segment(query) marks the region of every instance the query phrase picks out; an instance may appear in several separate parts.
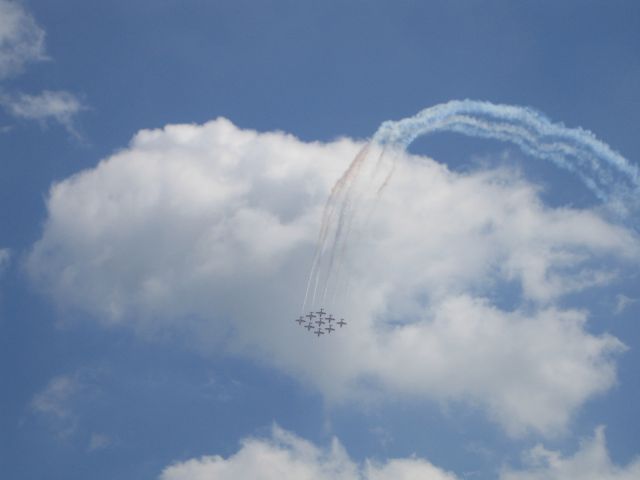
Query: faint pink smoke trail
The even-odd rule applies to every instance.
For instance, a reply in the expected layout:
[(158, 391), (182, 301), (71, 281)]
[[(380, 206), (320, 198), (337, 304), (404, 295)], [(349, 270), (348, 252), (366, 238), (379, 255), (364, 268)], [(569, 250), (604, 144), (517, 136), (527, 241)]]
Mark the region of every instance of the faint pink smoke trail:
[(336, 208), (340, 206), (340, 198), (344, 196), (354, 178), (356, 178), (369, 149), (368, 142), (358, 153), (345, 172), (338, 180), (334, 186), (324, 208), (318, 240), (315, 254), (309, 274), (302, 309), (303, 313), (306, 307), (312, 283), (314, 284), (313, 301), (314, 304), (320, 275), (319, 267), (327, 247), (327, 238), (333, 222)]

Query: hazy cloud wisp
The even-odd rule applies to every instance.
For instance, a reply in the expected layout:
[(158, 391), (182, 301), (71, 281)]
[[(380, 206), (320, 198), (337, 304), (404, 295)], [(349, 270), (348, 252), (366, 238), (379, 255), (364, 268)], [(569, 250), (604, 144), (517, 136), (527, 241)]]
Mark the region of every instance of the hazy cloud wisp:
[(6, 0), (0, 0), (0, 79), (5, 78), (21, 73), (27, 63), (48, 59), (45, 53), (45, 32), (34, 19), (18, 2)]
[(10, 263), (11, 261), (11, 250), (7, 248), (0, 248), (0, 275), (4, 272)]
[(73, 124), (74, 117), (80, 112), (86, 109), (77, 96), (65, 91), (50, 91), (46, 90), (36, 95), (31, 95), (22, 93), (15, 95), (0, 94), (0, 103), (13, 117), (24, 119), (38, 121), (44, 123), (51, 121), (56, 122), (65, 127), (65, 129), (75, 137), (79, 138), (80, 136)]
[[(37, 61), (48, 60), (45, 51), (45, 32), (19, 2), (0, 0), (0, 80), (17, 75), (23, 72), (27, 64)], [(67, 91), (52, 91), (46, 90), (37, 94), (28, 94), (21, 92), (13, 92), (5, 91), (0, 86), (0, 104), (8, 114), (15, 118), (38, 121), (44, 124), (51, 121), (58, 123), (76, 138), (81, 138), (72, 121), (78, 113), (86, 108), (77, 96)]]

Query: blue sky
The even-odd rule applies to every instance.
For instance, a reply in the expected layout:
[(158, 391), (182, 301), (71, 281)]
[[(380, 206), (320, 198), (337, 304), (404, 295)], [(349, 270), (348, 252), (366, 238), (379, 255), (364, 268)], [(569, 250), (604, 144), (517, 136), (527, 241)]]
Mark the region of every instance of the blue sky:
[(333, 186), (383, 121), (403, 119), (434, 105), (465, 98), (535, 108), (556, 123), (589, 130), (636, 166), (640, 145), (635, 126), (640, 125), (640, 7), (634, 2), (551, 2), (173, 1), (0, 0), (0, 354), (0, 470), (10, 479), (104, 478), (181, 480), (189, 478), (500, 479), (635, 479), (640, 471), (638, 352), (640, 308), (638, 210), (616, 218), (576, 176), (507, 143), (444, 132), (419, 138), (397, 158), (393, 176), (379, 199), (365, 183), (355, 182), (354, 227), (338, 259), (348, 286), (328, 285), (338, 300), (325, 306), (351, 322), (339, 335), (311, 338), (292, 321), (299, 313), (321, 223), (321, 212)]

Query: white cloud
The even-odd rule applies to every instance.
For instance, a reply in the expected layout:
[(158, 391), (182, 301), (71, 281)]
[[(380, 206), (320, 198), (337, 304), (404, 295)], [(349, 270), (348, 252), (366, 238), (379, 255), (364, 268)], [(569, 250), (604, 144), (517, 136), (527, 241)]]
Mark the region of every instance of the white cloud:
[(506, 470), (500, 475), (500, 480), (572, 480), (576, 479), (587, 480), (634, 480), (640, 478), (640, 458), (637, 457), (624, 467), (613, 464), (607, 450), (603, 426), (596, 429), (594, 437), (583, 442), (580, 448), (573, 456), (565, 457), (559, 452), (551, 451), (539, 445), (529, 451), (526, 457), (527, 467), (523, 470)]
[(21, 4), (16, 1), (0, 0), (0, 79), (21, 73), (27, 63), (46, 59), (44, 44), (45, 38), (45, 33), (37, 24), (31, 15), (25, 11)]
[[(240, 450), (226, 459), (220, 456), (206, 456), (179, 462), (165, 468), (159, 480), (222, 480), (244, 478), (260, 480), (323, 480), (328, 479), (353, 480), (454, 480), (460, 477), (435, 466), (424, 459), (416, 457), (392, 459), (382, 462), (366, 461), (359, 465), (351, 459), (338, 440), (334, 438), (329, 448), (323, 449), (275, 426), (269, 439), (248, 438), (243, 441)], [(560, 452), (551, 451), (539, 445), (525, 453), (523, 469), (504, 468), (499, 476), (500, 480), (634, 480), (640, 477), (640, 458), (636, 458), (625, 466), (614, 465), (607, 450), (603, 427), (598, 427), (593, 437), (582, 442), (580, 448), (574, 455), (565, 457)]]
[(232, 456), (226, 459), (219, 456), (208, 456), (174, 464), (166, 468), (160, 476), (160, 480), (227, 480), (244, 479), (269, 480), (455, 480), (457, 476), (444, 471), (421, 459), (394, 459), (382, 464), (367, 461), (364, 465), (358, 465), (350, 459), (347, 453), (336, 438), (329, 449), (322, 449), (275, 426), (270, 439), (249, 439), (244, 441), (240, 450)]
[(74, 127), (73, 122), (74, 117), (80, 112), (86, 108), (76, 96), (68, 92), (62, 91), (50, 91), (46, 90), (41, 93), (36, 95), (31, 95), (22, 93), (15, 95), (0, 95), (0, 103), (13, 117), (39, 121), (45, 123), (49, 121), (54, 121), (65, 127), (69, 133), (79, 138), (79, 135)]
[(557, 306), (565, 294), (607, 283), (640, 259), (637, 236), (622, 226), (611, 224), (591, 211), (544, 207), (534, 188), (514, 172), (503, 169), (454, 174), (431, 159), (414, 157), (400, 163), (366, 230), (360, 232), (344, 259), (344, 268), (352, 279), (350, 289), (330, 308), (350, 321), (347, 329), (318, 342), (292, 322), (302, 300), (323, 204), (331, 187), (362, 145), (347, 139), (326, 143), (304, 143), (289, 135), (241, 130), (222, 118), (204, 125), (171, 125), (162, 130), (140, 131), (127, 149), (52, 187), (48, 201), (48, 219), (41, 239), (34, 246), (27, 263), (31, 277), (61, 305), (87, 311), (104, 324), (128, 324), (144, 335), (171, 328), (196, 348), (249, 355), (290, 373), (335, 401), (365, 401), (386, 396), (407, 395), (438, 402), (458, 401), (480, 406), (513, 435), (531, 430), (548, 434), (562, 430), (578, 408), (591, 396), (606, 391), (615, 381), (615, 365), (610, 355), (624, 348), (614, 336), (589, 334), (585, 309)]
[(432, 308), (433, 319), (425, 318), (392, 330), (378, 337), (379, 344), (366, 352), (370, 375), (375, 375), (389, 390), (443, 400), (469, 398), (486, 406), (492, 417), (500, 422), (513, 435), (522, 434), (527, 427), (547, 434), (566, 425), (571, 415), (587, 397), (607, 390), (615, 380), (615, 365), (606, 358), (606, 354), (620, 350), (622, 346), (615, 338), (608, 336), (595, 337), (587, 334), (584, 328), (585, 316), (581, 312), (544, 309), (531, 316), (519, 312), (507, 313), (489, 305), (484, 301), (462, 296), (449, 298)]

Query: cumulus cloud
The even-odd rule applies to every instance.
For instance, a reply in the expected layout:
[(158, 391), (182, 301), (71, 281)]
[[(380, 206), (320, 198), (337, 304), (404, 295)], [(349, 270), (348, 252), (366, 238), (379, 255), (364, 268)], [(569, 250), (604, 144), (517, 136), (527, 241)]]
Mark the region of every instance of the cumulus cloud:
[(637, 457), (624, 467), (615, 465), (612, 461), (607, 450), (603, 426), (596, 429), (594, 437), (583, 442), (579, 450), (572, 456), (565, 457), (559, 452), (551, 451), (540, 445), (537, 446), (528, 452), (525, 458), (527, 465), (524, 470), (506, 470), (500, 475), (501, 480), (572, 480), (576, 479), (589, 480), (631, 480), (640, 478), (640, 458)]
[(275, 426), (270, 439), (249, 439), (244, 441), (240, 450), (235, 454), (226, 459), (219, 456), (208, 456), (177, 463), (166, 468), (160, 476), (160, 480), (221, 480), (245, 478), (260, 480), (405, 480), (411, 479), (430, 480), (456, 480), (456, 476), (438, 468), (424, 460), (414, 458), (402, 459), (393, 459), (381, 464), (369, 461), (360, 466), (352, 461), (338, 440), (334, 439), (329, 449), (323, 449)]
[(45, 43), (45, 32), (35, 21), (33, 17), (26, 11), (18, 1), (0, 0), (0, 79), (8, 77), (22, 72), (27, 63), (46, 59), (44, 41)]
[(598, 337), (587, 334), (584, 329), (585, 315), (578, 311), (542, 310), (533, 315), (503, 312), (481, 300), (464, 297), (451, 297), (431, 308), (432, 318), (423, 318), (378, 336), (378, 344), (368, 354), (369, 369), (362, 368), (383, 383), (386, 389), (410, 395), (420, 395), (441, 400), (470, 398), (486, 406), (491, 416), (502, 424), (513, 435), (523, 434), (526, 428), (549, 433), (567, 424), (571, 414), (585, 399), (610, 387), (615, 378), (614, 364), (606, 359), (606, 354), (620, 350), (623, 346), (614, 338), (606, 335)]
[[(424, 459), (416, 457), (391, 459), (383, 462), (366, 461), (361, 464), (352, 461), (338, 440), (334, 438), (329, 448), (323, 449), (276, 426), (272, 430), (271, 438), (266, 439), (250, 438), (243, 441), (240, 450), (226, 459), (220, 456), (207, 456), (176, 463), (164, 469), (159, 480), (221, 480), (241, 478), (249, 478), (261, 480), (281, 479), (310, 480), (338, 479), (347, 480), (454, 480), (459, 477), (432, 464)], [(524, 454), (524, 466), (520, 469), (505, 468), (499, 475), (500, 480), (632, 480), (640, 477), (640, 458), (636, 458), (625, 466), (616, 465), (611, 460), (607, 450), (603, 426), (599, 427), (592, 438), (583, 441), (578, 451), (573, 456), (563, 456), (560, 452), (550, 451), (540, 444)]]
[(36, 95), (31, 95), (22, 93), (15, 95), (0, 95), (0, 103), (13, 117), (38, 121), (44, 123), (52, 121), (56, 122), (65, 127), (69, 133), (79, 138), (79, 135), (74, 126), (73, 121), (74, 117), (81, 111), (86, 109), (77, 96), (65, 91), (50, 91), (46, 90), (41, 93)]
[(333, 184), (363, 145), (347, 138), (327, 143), (306, 143), (283, 133), (261, 133), (239, 129), (223, 118), (201, 125), (175, 125), (138, 132), (128, 148), (53, 186), (47, 202), (48, 218), (41, 238), (33, 247), (26, 265), (34, 281), (63, 307), (78, 308), (105, 325), (129, 325), (144, 335), (167, 330), (177, 332), (198, 349), (256, 357), (316, 388), (332, 401), (363, 401), (404, 395), (437, 402), (457, 401), (479, 406), (513, 435), (531, 431), (549, 434), (562, 430), (585, 400), (612, 387), (616, 376), (612, 355), (625, 349), (615, 337), (588, 332), (588, 310), (559, 304), (568, 294), (608, 283), (640, 260), (637, 236), (629, 229), (609, 222), (594, 211), (544, 206), (536, 188), (514, 171), (502, 169), (457, 173), (426, 157), (401, 158), (392, 180), (365, 227), (355, 232), (341, 263), (347, 282), (334, 290), (343, 292), (327, 308), (350, 321), (347, 329), (318, 342), (292, 322), (302, 301), (323, 205)]

